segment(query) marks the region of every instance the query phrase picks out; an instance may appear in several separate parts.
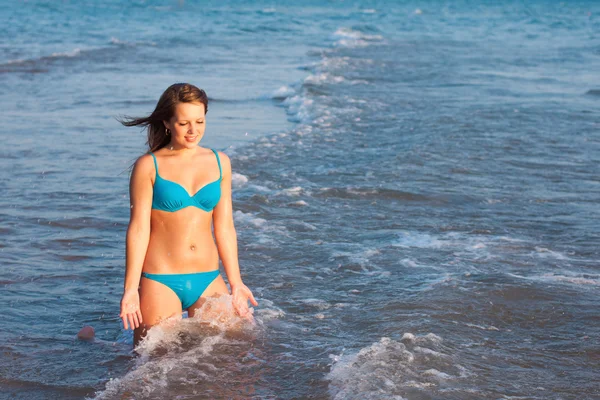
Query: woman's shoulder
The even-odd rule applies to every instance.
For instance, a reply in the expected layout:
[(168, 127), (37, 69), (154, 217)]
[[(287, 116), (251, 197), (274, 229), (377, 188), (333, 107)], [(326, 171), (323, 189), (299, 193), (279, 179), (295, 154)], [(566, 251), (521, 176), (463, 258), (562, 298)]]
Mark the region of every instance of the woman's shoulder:
[(142, 155), (135, 161), (133, 169), (133, 173), (141, 173), (139, 174), (153, 173), (155, 168), (154, 165), (154, 159), (150, 152)]
[(214, 152), (216, 152), (221, 160), (225, 160), (229, 161), (229, 156), (225, 153), (221, 151), (219, 151), (215, 149), (210, 149)]
[(153, 166), (154, 162), (154, 158), (152, 154), (148, 153), (146, 153), (137, 158), (135, 165), (140, 165), (138, 166), (144, 167)]
[(221, 151), (213, 150), (213, 151), (217, 153), (221, 166), (225, 172), (225, 170), (230, 170), (231, 168), (231, 162), (229, 156), (225, 153)]

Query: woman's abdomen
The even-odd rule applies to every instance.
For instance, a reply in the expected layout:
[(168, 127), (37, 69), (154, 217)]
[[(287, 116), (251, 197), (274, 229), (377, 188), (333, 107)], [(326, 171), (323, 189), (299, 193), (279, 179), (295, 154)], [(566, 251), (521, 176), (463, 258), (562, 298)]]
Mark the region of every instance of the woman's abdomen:
[(185, 273), (210, 271), (218, 268), (218, 252), (212, 235), (211, 228), (212, 213), (207, 213), (189, 206), (188, 208), (172, 213), (156, 210), (152, 210), (150, 239), (143, 268), (144, 273)]

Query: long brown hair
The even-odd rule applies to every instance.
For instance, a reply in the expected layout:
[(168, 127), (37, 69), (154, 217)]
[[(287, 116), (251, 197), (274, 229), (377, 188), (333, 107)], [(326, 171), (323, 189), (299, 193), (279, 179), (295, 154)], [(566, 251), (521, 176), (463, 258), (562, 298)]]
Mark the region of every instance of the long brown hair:
[(149, 147), (149, 151), (154, 152), (164, 147), (170, 142), (170, 138), (166, 133), (166, 128), (163, 122), (171, 119), (174, 114), (177, 103), (185, 103), (198, 102), (203, 104), (207, 114), (208, 110), (208, 98), (205, 91), (189, 83), (176, 83), (167, 88), (161, 96), (153, 112), (147, 117), (136, 118), (127, 116), (116, 119), (125, 126), (147, 126), (147, 130), (148, 138), (147, 143)]

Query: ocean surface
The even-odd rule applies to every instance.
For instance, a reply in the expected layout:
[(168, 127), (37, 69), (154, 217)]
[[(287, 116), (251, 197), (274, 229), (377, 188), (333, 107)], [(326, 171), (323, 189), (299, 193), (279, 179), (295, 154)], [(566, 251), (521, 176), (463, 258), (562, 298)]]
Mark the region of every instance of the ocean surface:
[[(600, 399), (600, 3), (593, 1), (266, 1), (29, 1), (1, 1), (0, 104), (2, 111), (0, 162), (0, 399)], [(128, 191), (129, 167), (145, 150), (146, 132), (121, 126), (115, 117), (148, 115), (163, 91), (174, 82), (189, 82), (205, 89), (210, 99), (206, 134), (201, 145), (226, 152), (233, 161), (234, 211), (243, 277), (258, 299), (254, 325), (229, 316), (227, 298), (209, 301), (201, 316), (154, 329), (135, 354), (130, 331), (124, 330), (118, 317), (123, 280), (125, 235), (129, 214)], [(77, 341), (76, 334), (84, 324), (96, 328), (95, 342)]]

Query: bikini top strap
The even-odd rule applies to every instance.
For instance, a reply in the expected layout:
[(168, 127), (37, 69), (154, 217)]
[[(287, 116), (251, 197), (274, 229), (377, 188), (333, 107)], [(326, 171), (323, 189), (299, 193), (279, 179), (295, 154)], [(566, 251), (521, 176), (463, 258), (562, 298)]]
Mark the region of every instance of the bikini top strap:
[(154, 162), (156, 174), (157, 177), (158, 175), (158, 167), (156, 158), (154, 154), (152, 153), (154, 152), (149, 152), (150, 155), (152, 155)]
[(219, 179), (223, 178), (222, 177), (222, 172), (220, 160), (218, 154), (219, 153), (215, 150), (213, 149), (210, 149), (215, 153), (218, 164), (219, 169), (220, 173), (220, 175)]

